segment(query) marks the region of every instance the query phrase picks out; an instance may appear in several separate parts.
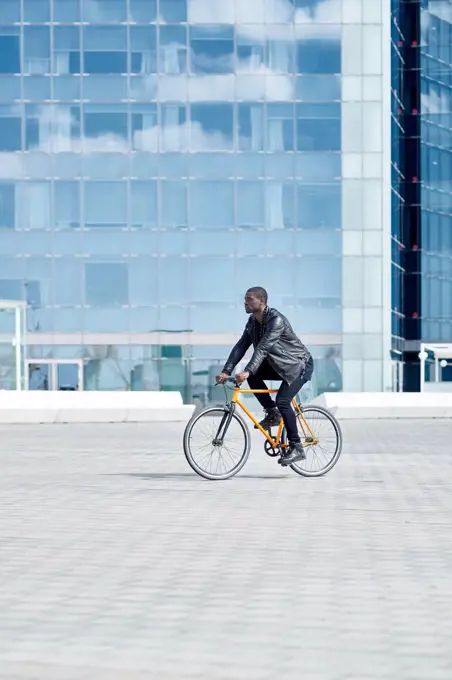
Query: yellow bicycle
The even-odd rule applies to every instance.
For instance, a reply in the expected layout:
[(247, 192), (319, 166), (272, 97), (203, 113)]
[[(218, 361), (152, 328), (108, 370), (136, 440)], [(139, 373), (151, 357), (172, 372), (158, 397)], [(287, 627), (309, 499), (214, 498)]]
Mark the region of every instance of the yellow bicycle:
[[(246, 422), (236, 411), (238, 405), (265, 437), (264, 448), (268, 456), (275, 457), (280, 456), (282, 450), (288, 446), (284, 424), (281, 418), (275, 438), (270, 431), (265, 430), (238, 397), (242, 393), (274, 393), (278, 390), (253, 390), (240, 388), (232, 377), (227, 380), (235, 384), (231, 400), (223, 406), (208, 407), (195, 414), (186, 426), (183, 440), (184, 452), (188, 463), (197, 474), (209, 480), (225, 480), (235, 475), (243, 468), (250, 454), (251, 438)], [(291, 469), (304, 477), (319, 477), (331, 470), (339, 458), (342, 448), (342, 434), (338, 422), (328, 410), (316, 405), (303, 406), (294, 399), (292, 404), (296, 414), (298, 427), (306, 458), (291, 465)]]

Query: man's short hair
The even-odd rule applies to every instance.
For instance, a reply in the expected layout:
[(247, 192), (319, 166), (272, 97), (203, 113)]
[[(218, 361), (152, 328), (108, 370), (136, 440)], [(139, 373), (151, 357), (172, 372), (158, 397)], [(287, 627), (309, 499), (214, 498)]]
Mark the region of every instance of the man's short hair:
[(262, 287), (256, 286), (257, 287), (252, 287), (248, 289), (247, 293), (252, 293), (255, 297), (259, 298), (265, 301), (265, 304), (268, 300), (268, 295), (266, 290)]

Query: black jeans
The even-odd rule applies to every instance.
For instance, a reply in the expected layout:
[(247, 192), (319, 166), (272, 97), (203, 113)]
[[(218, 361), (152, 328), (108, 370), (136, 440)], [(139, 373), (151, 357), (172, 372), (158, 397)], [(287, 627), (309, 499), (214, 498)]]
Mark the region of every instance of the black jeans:
[[(277, 393), (275, 403), (270, 394), (255, 394), (256, 398), (265, 410), (269, 410), (277, 406), (281, 414), (285, 424), (289, 441), (296, 443), (301, 441), (297, 429), (296, 415), (291, 404), (292, 400), (300, 390), (303, 385), (311, 379), (313, 371), (314, 365), (312, 357), (311, 357), (304, 370), (296, 380), (289, 385), (287, 382), (283, 381)], [(250, 389), (268, 389), (264, 381), (265, 380), (281, 381), (282, 379), (265, 359), (255, 375), (250, 375), (247, 381)]]

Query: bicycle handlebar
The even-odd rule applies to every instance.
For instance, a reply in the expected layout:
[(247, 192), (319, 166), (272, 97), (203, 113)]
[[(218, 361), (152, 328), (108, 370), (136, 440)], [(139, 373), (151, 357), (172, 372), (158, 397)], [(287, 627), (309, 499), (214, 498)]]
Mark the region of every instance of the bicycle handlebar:
[[(235, 377), (231, 376), (230, 376), (226, 378), (225, 382), (230, 382), (235, 383), (236, 381)], [(222, 384), (219, 379), (221, 377), (218, 375), (217, 374), (216, 379), (217, 384)]]

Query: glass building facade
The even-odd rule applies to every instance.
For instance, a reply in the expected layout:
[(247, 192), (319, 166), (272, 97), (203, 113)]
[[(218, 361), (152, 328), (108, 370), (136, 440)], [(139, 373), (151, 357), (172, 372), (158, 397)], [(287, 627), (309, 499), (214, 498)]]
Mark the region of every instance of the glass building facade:
[[(83, 385), (85, 389), (181, 389), (185, 400), (209, 400), (213, 376), (245, 324), (242, 300), (247, 287), (260, 284), (269, 290), (271, 305), (284, 311), (317, 360), (313, 392), (335, 389), (377, 391), (392, 389), (391, 336), (399, 336), (394, 298), (391, 305), (391, 275), (397, 275), (397, 230), (391, 234), (391, 217), (397, 212), (397, 164), (391, 164), (391, 130), (397, 122), (397, 85), (391, 82), (391, 34), (395, 45), (390, 0), (274, 0), (216, 2), (209, 0), (0, 0), (0, 297), (28, 302), (25, 348), (28, 387)], [(8, 319), (0, 314), (0, 388), (13, 387)], [(434, 99), (442, 102), (446, 92), (439, 88)]]

